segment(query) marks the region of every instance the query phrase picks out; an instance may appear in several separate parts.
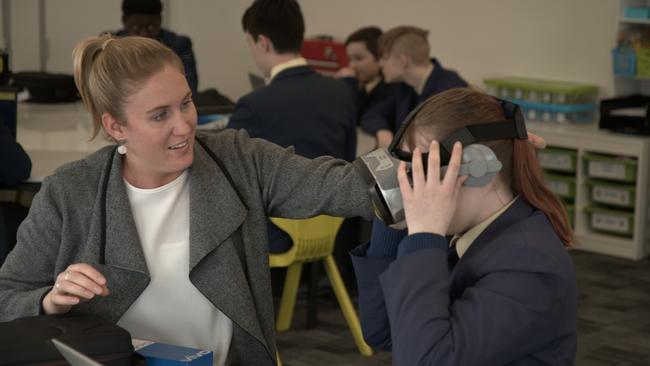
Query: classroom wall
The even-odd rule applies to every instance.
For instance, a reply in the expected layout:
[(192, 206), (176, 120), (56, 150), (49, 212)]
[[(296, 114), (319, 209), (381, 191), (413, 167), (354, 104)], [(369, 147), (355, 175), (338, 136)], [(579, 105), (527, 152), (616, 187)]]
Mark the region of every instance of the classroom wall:
[[(610, 51), (615, 43), (618, 12), (618, 0), (495, 0), (491, 1), (471, 0), (330, 0), (326, 1), (306, 0), (301, 3), (307, 26), (307, 35), (330, 34), (342, 39), (359, 26), (374, 24), (386, 29), (401, 24), (413, 24), (429, 30), (432, 53), (446, 66), (456, 69), (471, 83), (480, 85), (483, 78), (498, 75), (519, 75), (596, 83), (602, 88), (602, 96), (612, 95), (613, 82)], [(201, 86), (216, 85), (235, 98), (250, 90), (245, 73), (256, 69), (249, 57), (240, 23), (241, 16), (251, 1), (224, 1), (194, 0), (172, 3), (170, 23), (178, 30), (193, 36), (198, 57)]]
[[(326, 1), (302, 0), (301, 4), (307, 25), (307, 35), (329, 34), (341, 39), (360, 26), (375, 24), (385, 29), (401, 24), (413, 24), (429, 30), (432, 53), (446, 66), (457, 70), (471, 83), (479, 85), (484, 77), (503, 75), (516, 75), (588, 82), (600, 85), (603, 97), (612, 95), (614, 86), (610, 52), (615, 43), (618, 13), (618, 0), (401, 0), (330, 0)], [(170, 0), (165, 2), (166, 10), (165, 19), (173, 30), (191, 36), (196, 54), (201, 88), (214, 87), (235, 99), (251, 90), (245, 73), (255, 70), (241, 28), (241, 16), (251, 1), (231, 0)], [(117, 28), (120, 24), (120, 0), (47, 0), (48, 71), (71, 72), (70, 54), (76, 41), (85, 35), (94, 35), (103, 30)], [(16, 69), (30, 69), (38, 66), (38, 44), (35, 32), (25, 20), (38, 18), (32, 12), (38, 0), (12, 0), (13, 39), (15, 51), (14, 64)]]

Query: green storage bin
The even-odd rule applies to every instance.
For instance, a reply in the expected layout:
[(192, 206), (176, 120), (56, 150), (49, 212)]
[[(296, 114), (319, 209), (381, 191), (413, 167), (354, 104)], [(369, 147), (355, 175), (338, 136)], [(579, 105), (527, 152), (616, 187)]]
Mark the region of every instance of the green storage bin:
[(575, 199), (576, 187), (576, 180), (575, 176), (560, 175), (548, 173), (545, 173), (545, 179), (548, 187), (553, 193), (562, 198), (571, 199)]
[(589, 190), (591, 201), (595, 203), (611, 205), (620, 207), (633, 208), (635, 207), (636, 189), (634, 185), (615, 184), (615, 183), (593, 180), (591, 180), (586, 183), (589, 188)]
[(636, 56), (636, 69), (638, 77), (650, 77), (650, 48), (641, 48), (637, 50)]
[(484, 80), (490, 94), (503, 98), (510, 99), (515, 99), (552, 104), (577, 104), (596, 103), (598, 94), (598, 86), (594, 85), (571, 82), (515, 77), (501, 77), (499, 78), (489, 78)]
[(539, 151), (537, 153), (540, 166), (544, 169), (562, 172), (576, 173), (577, 151), (575, 150), (556, 148), (550, 147)]
[(610, 209), (597, 206), (590, 206), (585, 208), (585, 212), (587, 213), (589, 218), (588, 222), (591, 229), (595, 231), (619, 235), (628, 237), (632, 237), (634, 233), (634, 215), (632, 212)]
[(609, 155), (591, 153), (587, 153), (582, 156), (586, 163), (586, 170), (588, 178), (596, 178), (626, 182), (635, 182), (636, 178), (637, 164), (637, 160), (633, 158), (622, 158)]

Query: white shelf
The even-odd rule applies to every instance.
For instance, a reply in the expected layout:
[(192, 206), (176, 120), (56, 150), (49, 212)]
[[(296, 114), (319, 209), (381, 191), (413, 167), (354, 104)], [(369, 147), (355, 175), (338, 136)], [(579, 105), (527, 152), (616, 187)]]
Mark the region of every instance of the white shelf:
[(645, 19), (627, 18), (623, 17), (619, 19), (619, 23), (630, 24), (649, 25), (650, 25), (650, 19)]
[(627, 80), (642, 81), (650, 81), (650, 77), (629, 76), (618, 75), (615, 75), (616, 78), (621, 79)]
[[(576, 150), (577, 156), (576, 187), (574, 221), (574, 230), (578, 244), (577, 249), (591, 251), (636, 260), (646, 257), (650, 254), (650, 249), (647, 245), (650, 241), (650, 213), (647, 208), (650, 207), (650, 152), (650, 137), (640, 136), (624, 135), (598, 129), (597, 124), (583, 125), (563, 125), (548, 123), (527, 123), (528, 130), (544, 137), (549, 146)], [(620, 236), (595, 232), (590, 227), (585, 208), (592, 204), (586, 183), (589, 178), (586, 174), (583, 158), (585, 153), (600, 153), (633, 157), (637, 159), (637, 167), (635, 187), (637, 192), (635, 201), (634, 220), (634, 232), (632, 237), (628, 238)]]

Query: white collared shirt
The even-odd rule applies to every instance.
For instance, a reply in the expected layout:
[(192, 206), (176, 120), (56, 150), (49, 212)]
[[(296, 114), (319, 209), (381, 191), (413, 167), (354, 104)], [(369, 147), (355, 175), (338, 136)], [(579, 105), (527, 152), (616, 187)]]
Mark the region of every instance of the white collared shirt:
[(378, 76), (377, 77), (362, 86), (367, 94), (370, 94), (373, 89), (381, 82), (381, 78), (382, 77)]
[(518, 197), (516, 197), (507, 204), (499, 210), (484, 220), (461, 235), (455, 235), (450, 242), (450, 245), (455, 242), (456, 246), (456, 251), (460, 259), (473, 243), (484, 230), (502, 214), (516, 201)]
[(307, 60), (301, 57), (296, 58), (283, 63), (278, 64), (271, 68), (269, 83), (281, 72), (287, 69), (300, 66), (304, 66), (308, 65)]

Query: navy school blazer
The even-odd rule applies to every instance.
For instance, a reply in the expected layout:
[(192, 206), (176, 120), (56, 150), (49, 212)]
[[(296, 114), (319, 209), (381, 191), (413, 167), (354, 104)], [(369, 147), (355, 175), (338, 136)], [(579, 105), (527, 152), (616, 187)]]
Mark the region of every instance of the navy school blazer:
[(374, 258), (365, 256), (368, 244), (357, 248), (351, 254), (358, 282), (360, 315), (364, 337), (370, 346), (393, 351), (394, 365), (574, 365), (577, 344), (577, 294), (574, 268), (570, 257), (544, 214), (523, 200), (519, 199), (477, 238), (451, 271), (447, 259), (448, 244), (445, 238), (431, 234), (417, 234), (406, 237), (401, 241), (397, 258)]
[(285, 69), (277, 75), (269, 85), (242, 97), (236, 104), (234, 112), (229, 121), (228, 128), (245, 129), (251, 137), (262, 138), (284, 147), (294, 146), (297, 154), (310, 158), (327, 155), (351, 161), (356, 157), (356, 118), (355, 101), (348, 87), (341, 81), (320, 75), (307, 66), (299, 66)]
[(422, 94), (418, 95), (414, 89), (405, 83), (399, 83), (391, 95), (380, 102), (373, 105), (361, 118), (361, 126), (368, 134), (375, 135), (378, 130), (385, 129), (390, 130), (394, 133), (398, 130), (402, 122), (411, 110), (420, 103), (424, 101), (433, 95), (457, 87), (464, 87), (468, 85), (466, 81), (456, 72), (445, 68), (434, 58), (430, 60), (434, 64), (434, 68), (425, 83)]

